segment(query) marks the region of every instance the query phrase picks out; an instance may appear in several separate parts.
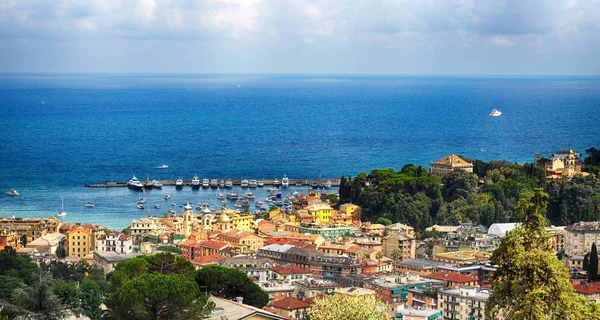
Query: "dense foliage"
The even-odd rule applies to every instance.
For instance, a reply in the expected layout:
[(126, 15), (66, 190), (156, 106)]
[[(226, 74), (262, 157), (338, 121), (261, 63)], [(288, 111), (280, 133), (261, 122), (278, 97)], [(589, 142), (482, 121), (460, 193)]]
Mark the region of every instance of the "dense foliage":
[(426, 169), (408, 164), (399, 171), (391, 169), (373, 169), (370, 174), (361, 173), (353, 179), (342, 177), (340, 189), (340, 203), (355, 203), (362, 206), (362, 220), (382, 223), (387, 221), (406, 223), (421, 231), (434, 224), (444, 225), (448, 224), (473, 223), (488, 226), (494, 223), (515, 222), (515, 208), (521, 195), (536, 188), (543, 188), (549, 195), (547, 202), (547, 217), (550, 223), (557, 225), (566, 225), (581, 221), (591, 221), (600, 219), (600, 183), (594, 175), (573, 177), (570, 181), (565, 179), (547, 181), (542, 169), (531, 164), (520, 165), (503, 161), (484, 162), (479, 160), (468, 160), (474, 163), (474, 172), (454, 171), (441, 178), (430, 174)]
[(197, 271), (196, 277), (196, 281), (201, 288), (205, 287), (210, 294), (232, 300), (238, 297), (243, 297), (243, 302), (256, 307), (261, 308), (267, 304), (269, 299), (268, 294), (264, 291), (243, 272), (237, 269), (218, 266), (206, 266)]
[(387, 304), (378, 299), (373, 296), (362, 297), (358, 297), (343, 295), (335, 295), (315, 299), (309, 313), (310, 320), (342, 320), (351, 319), (374, 320), (382, 320), (391, 319), (391, 315), (388, 312), (389, 308)]
[(568, 271), (551, 251), (550, 236), (545, 230), (545, 218), (543, 214), (548, 196), (542, 189), (537, 188), (532, 191), (526, 193), (518, 204), (516, 210), (517, 219), (521, 224), (514, 229), (508, 236), (504, 237), (500, 245), (494, 252), (491, 258), (491, 264), (498, 266), (491, 280), (493, 291), (488, 302), (486, 312), (491, 319), (496, 315), (500, 315), (504, 318), (517, 320), (576, 319), (600, 319), (600, 306), (576, 294), (570, 281)]

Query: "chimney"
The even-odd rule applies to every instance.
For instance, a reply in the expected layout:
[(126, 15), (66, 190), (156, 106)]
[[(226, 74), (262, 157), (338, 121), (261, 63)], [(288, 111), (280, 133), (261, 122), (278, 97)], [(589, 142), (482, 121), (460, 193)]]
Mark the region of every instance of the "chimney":
[(236, 297), (236, 302), (239, 304), (243, 304), (243, 297)]

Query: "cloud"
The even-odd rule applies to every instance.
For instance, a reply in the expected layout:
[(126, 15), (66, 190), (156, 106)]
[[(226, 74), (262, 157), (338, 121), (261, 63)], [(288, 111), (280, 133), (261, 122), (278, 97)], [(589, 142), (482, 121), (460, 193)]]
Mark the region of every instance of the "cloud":
[(516, 44), (505, 36), (498, 35), (493, 37), (492, 36), (491, 41), (492, 43), (498, 46), (513, 46)]

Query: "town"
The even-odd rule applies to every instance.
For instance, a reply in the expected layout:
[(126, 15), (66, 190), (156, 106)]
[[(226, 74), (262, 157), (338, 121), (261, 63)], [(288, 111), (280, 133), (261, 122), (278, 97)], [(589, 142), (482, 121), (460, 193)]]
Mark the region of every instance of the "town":
[[(338, 204), (318, 189), (307, 188), (306, 194), (300, 194), (290, 208), (272, 208), (260, 216), (249, 212), (223, 208), (215, 213), (196, 211), (190, 203), (174, 216), (140, 218), (132, 221), (131, 225), (122, 231), (109, 230), (99, 225), (64, 222), (56, 218), (0, 218), (0, 250), (10, 247), (18, 253), (29, 255), (37, 263), (57, 260), (70, 264), (84, 261), (108, 276), (119, 263), (139, 256), (167, 252), (184, 257), (198, 269), (213, 265), (239, 269), (268, 294), (268, 303), (262, 309), (253, 307), (239, 308), (245, 302), (213, 298), (222, 315), (230, 313), (238, 318), (267, 319), (306, 319), (316, 298), (327, 296), (347, 296), (359, 299), (375, 299), (385, 302), (391, 319), (431, 320), (440, 319), (486, 319), (486, 304), (492, 292), (490, 280), (497, 269), (490, 261), (491, 255), (505, 237), (520, 224), (514, 222), (494, 223), (488, 226), (474, 223), (463, 223), (451, 225), (433, 225), (421, 230), (403, 223), (381, 219), (376, 222), (365, 221), (361, 206), (351, 203)], [(595, 281), (598, 270), (596, 244), (600, 243), (600, 222), (582, 221), (567, 225), (546, 227), (552, 251), (569, 271), (570, 281), (576, 294), (600, 304), (600, 282)], [(546, 158), (536, 155), (535, 162), (545, 173), (548, 180), (567, 179), (584, 174), (579, 154), (569, 149)], [(473, 163), (459, 156), (450, 155), (430, 164), (430, 175), (441, 177), (456, 171), (473, 173)]]

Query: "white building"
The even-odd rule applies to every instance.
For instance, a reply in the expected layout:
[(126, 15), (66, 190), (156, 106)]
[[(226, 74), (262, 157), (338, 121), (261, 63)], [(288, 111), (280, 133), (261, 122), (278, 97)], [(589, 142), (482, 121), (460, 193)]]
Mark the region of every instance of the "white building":
[(96, 251), (101, 252), (115, 252), (121, 254), (130, 254), (133, 250), (133, 242), (131, 238), (125, 234), (121, 234), (116, 231), (112, 231), (98, 238)]
[(505, 236), (511, 231), (515, 229), (517, 225), (516, 223), (494, 223), (489, 227), (487, 235), (490, 236), (503, 237)]
[(64, 248), (66, 236), (62, 234), (57, 232), (58, 233), (52, 233), (44, 235), (28, 243), (27, 244), (27, 248), (35, 249), (37, 252), (47, 254), (55, 254), (58, 247), (62, 247)]

